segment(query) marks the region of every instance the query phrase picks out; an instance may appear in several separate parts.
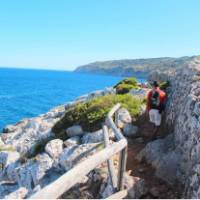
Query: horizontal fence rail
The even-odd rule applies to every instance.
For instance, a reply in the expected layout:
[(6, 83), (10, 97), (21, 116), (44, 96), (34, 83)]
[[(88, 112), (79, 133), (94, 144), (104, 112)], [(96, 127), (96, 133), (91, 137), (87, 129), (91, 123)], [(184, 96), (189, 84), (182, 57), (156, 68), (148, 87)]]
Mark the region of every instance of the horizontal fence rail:
[[(118, 192), (123, 190), (123, 181), (124, 173), (126, 169), (127, 145), (127, 141), (120, 131), (116, 126), (113, 120), (113, 116), (120, 108), (120, 104), (116, 104), (107, 115), (105, 126), (104, 124), (103, 128), (105, 148), (102, 150), (89, 157), (85, 160), (81, 162), (60, 177), (55, 181), (51, 183), (30, 197), (32, 199), (54, 199), (59, 197), (66, 192), (76, 184), (81, 181), (83, 177), (93, 170), (101, 164), (107, 161), (108, 167), (109, 177), (111, 181), (113, 189), (113, 192)], [(113, 163), (112, 158), (116, 153), (120, 153), (119, 166), (118, 173), (118, 177), (116, 177)], [(117, 141), (109, 145), (109, 135), (108, 131), (109, 127), (112, 130), (117, 140)]]

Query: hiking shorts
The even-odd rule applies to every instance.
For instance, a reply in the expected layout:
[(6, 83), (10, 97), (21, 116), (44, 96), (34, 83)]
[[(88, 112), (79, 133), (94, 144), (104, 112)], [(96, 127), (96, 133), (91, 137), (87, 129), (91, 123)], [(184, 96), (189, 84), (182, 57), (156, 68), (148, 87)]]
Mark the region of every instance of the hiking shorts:
[(156, 126), (160, 126), (161, 122), (161, 113), (160, 115), (159, 110), (155, 109), (150, 109), (149, 114), (150, 122), (154, 123)]

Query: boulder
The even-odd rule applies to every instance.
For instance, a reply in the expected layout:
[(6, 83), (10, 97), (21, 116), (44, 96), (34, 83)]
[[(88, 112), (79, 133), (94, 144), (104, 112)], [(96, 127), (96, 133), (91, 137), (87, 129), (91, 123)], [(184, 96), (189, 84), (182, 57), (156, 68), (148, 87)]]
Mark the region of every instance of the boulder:
[(147, 185), (145, 183), (144, 179), (142, 179), (138, 177), (129, 176), (128, 174), (125, 174), (124, 181), (124, 185), (125, 189), (129, 190), (128, 191), (128, 194), (131, 199), (138, 199), (142, 197), (143, 195), (147, 194), (148, 190)]
[(81, 126), (77, 125), (74, 125), (74, 126), (67, 128), (66, 132), (68, 137), (80, 136), (83, 135), (83, 131)]
[(103, 141), (104, 139), (103, 130), (101, 129), (92, 133), (88, 133), (84, 134), (82, 138), (82, 142), (83, 144), (90, 143), (98, 143)]
[(123, 132), (124, 136), (131, 137), (136, 137), (137, 136), (138, 128), (138, 127), (131, 124), (132, 123), (129, 123), (125, 124), (123, 128)]
[(17, 126), (13, 125), (7, 125), (7, 126), (3, 128), (3, 133), (7, 133), (14, 132), (17, 128)]
[(61, 154), (59, 158), (59, 163), (64, 170), (67, 171), (70, 169), (79, 162), (85, 159), (89, 156), (95, 153), (96, 152), (96, 148), (97, 144), (93, 144), (95, 143), (91, 144), (86, 144), (69, 147), (64, 149), (64, 150)]
[(62, 152), (63, 150), (63, 141), (59, 139), (55, 139), (53, 140), (52, 140), (46, 144), (45, 149), (46, 153), (53, 159), (57, 159)]
[(181, 156), (180, 153), (173, 151), (164, 155), (163, 157), (158, 164), (156, 168), (156, 176), (165, 181), (169, 184), (172, 185), (176, 183), (177, 179), (177, 172), (179, 168), (179, 164), (181, 160)]
[(5, 199), (24, 199), (28, 193), (28, 190), (26, 188), (22, 187), (20, 187), (20, 188), (13, 192), (5, 196)]
[(19, 161), (20, 155), (18, 152), (12, 151), (1, 151), (0, 154), (0, 180), (4, 178), (12, 180), (14, 179), (13, 172), (18, 165), (19, 165)]
[(2, 183), (0, 181), (0, 199), (4, 199), (5, 197), (6, 196), (15, 191), (20, 187), (16, 184)]
[(32, 191), (33, 188), (38, 185), (45, 175), (47, 171), (51, 169), (53, 164), (53, 160), (45, 153), (44, 153), (36, 156), (36, 158), (28, 161), (28, 162), (21, 166), (16, 169), (15, 174), (16, 172), (17, 181), (19, 185), (26, 188), (30, 191)]
[(127, 109), (123, 108), (122, 108), (118, 110), (116, 118), (116, 123), (119, 128), (123, 128), (126, 123), (131, 123), (132, 121), (131, 115), (130, 114)]
[(150, 142), (146, 145), (144, 149), (142, 149), (136, 157), (136, 158), (138, 161), (142, 161), (144, 159), (150, 164), (154, 167), (157, 167), (158, 165), (158, 164), (165, 154), (169, 152), (171, 149), (173, 145), (172, 139), (172, 135), (168, 135), (166, 138), (162, 139), (158, 139), (154, 141)]
[(65, 148), (66, 147), (75, 146), (75, 145), (79, 145), (81, 140), (79, 136), (76, 136), (72, 137), (64, 141)]

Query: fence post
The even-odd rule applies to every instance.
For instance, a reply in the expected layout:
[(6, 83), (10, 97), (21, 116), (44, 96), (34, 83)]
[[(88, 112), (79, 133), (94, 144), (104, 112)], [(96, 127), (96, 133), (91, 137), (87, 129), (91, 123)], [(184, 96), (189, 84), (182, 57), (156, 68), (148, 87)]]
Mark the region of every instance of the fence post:
[(126, 170), (127, 154), (127, 147), (123, 149), (120, 153), (119, 165), (118, 172), (118, 189), (119, 191), (124, 189), (123, 186), (124, 188), (123, 183), (124, 175)]
[[(107, 160), (108, 169), (109, 175), (113, 189), (114, 192), (118, 191), (117, 190), (117, 181), (114, 167), (112, 157), (111, 158)], [(107, 148), (109, 145), (109, 138), (108, 129), (106, 125), (103, 125), (103, 129), (104, 137), (105, 148)]]

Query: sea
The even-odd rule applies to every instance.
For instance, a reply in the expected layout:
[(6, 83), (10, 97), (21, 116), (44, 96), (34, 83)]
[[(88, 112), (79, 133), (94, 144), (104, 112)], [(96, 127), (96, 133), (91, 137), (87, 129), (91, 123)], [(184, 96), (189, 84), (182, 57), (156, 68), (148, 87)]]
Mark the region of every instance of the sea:
[[(101, 75), (82, 73), (78, 73), (66, 71), (40, 70), (7, 68), (0, 68), (0, 133), (4, 127), (9, 124), (14, 124), (22, 119), (34, 117), (39, 115), (45, 113), (52, 108), (65, 103), (71, 101), (80, 96), (96, 90), (104, 89), (104, 88), (112, 86), (124, 78), (125, 77), (118, 77), (106, 75)], [(141, 83), (144, 79), (137, 78)]]

